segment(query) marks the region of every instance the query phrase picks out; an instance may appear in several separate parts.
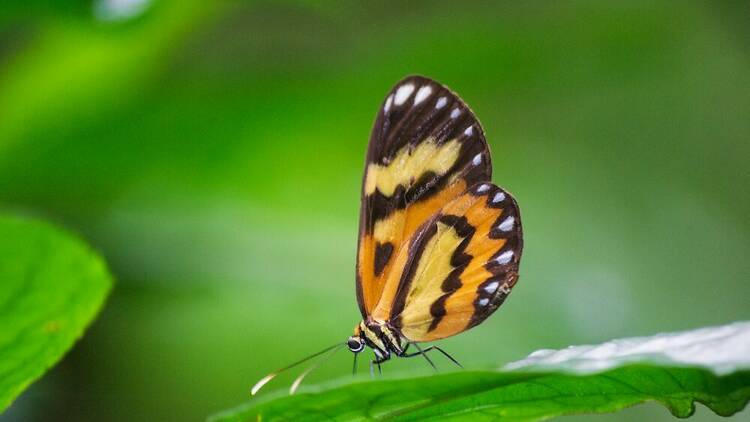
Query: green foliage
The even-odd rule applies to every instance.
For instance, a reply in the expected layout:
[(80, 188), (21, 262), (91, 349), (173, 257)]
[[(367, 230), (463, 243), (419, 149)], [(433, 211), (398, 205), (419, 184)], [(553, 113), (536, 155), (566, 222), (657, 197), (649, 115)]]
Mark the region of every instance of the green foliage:
[(655, 401), (664, 404), (676, 417), (687, 417), (693, 414), (695, 401), (705, 404), (718, 415), (727, 416), (742, 410), (750, 398), (750, 371), (741, 371), (722, 377), (700, 368), (647, 365), (630, 365), (594, 375), (580, 375), (550, 372), (462, 372), (407, 379), (361, 382), (290, 396), (281, 396), (271, 400), (255, 401), (212, 417), (212, 422), (291, 420), (393, 420), (406, 421), (439, 418), (443, 420), (461, 420), (470, 415), (472, 420), (542, 420), (561, 415), (589, 413), (608, 413), (641, 403)]
[(48, 224), (26, 219), (0, 216), (0, 411), (4, 410), (25, 388), (59, 360), (80, 336), (101, 307), (112, 283), (111, 278), (102, 259), (78, 239)]
[(501, 371), (463, 372), (419, 378), (350, 383), (317, 390), (297, 396), (284, 396), (252, 402), (214, 417), (213, 422), (257, 420), (382, 420), (462, 419), (470, 415), (472, 420), (493, 420), (499, 418), (514, 420), (541, 420), (563, 415), (613, 412), (636, 404), (652, 401), (663, 403), (676, 417), (688, 417), (694, 413), (696, 401), (705, 404), (718, 415), (729, 416), (743, 409), (750, 398), (750, 363), (747, 346), (750, 342), (750, 322), (737, 322), (732, 324), (674, 333), (663, 333), (648, 337), (620, 339), (597, 345), (572, 346), (558, 351), (540, 350), (519, 361), (509, 364)]

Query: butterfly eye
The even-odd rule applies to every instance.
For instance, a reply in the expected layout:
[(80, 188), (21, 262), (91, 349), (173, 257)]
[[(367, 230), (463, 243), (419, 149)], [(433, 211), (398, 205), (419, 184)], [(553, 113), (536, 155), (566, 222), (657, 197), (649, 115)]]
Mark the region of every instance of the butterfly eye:
[(363, 341), (358, 337), (353, 336), (348, 338), (347, 345), (351, 352), (357, 353), (361, 352), (364, 349), (365, 345)]

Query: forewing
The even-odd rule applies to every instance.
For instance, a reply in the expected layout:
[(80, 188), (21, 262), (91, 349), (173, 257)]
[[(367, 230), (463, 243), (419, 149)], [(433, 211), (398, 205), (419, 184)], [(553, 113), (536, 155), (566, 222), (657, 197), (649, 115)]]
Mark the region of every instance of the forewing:
[(442, 85), (428, 78), (412, 76), (401, 81), (389, 92), (380, 108), (370, 137), (362, 188), (357, 267), (357, 297), (363, 317), (369, 316), (382, 295), (385, 282), (394, 271), (399, 277), (403, 267), (393, 263), (407, 240), (437, 211), (476, 182), (489, 180), (491, 175), (490, 155), (481, 126), (471, 111), (458, 96)]
[[(406, 269), (398, 282), (398, 287), (392, 303), (383, 303), (382, 310), (390, 308), (390, 321), (409, 341), (431, 341), (457, 334), (479, 324), (496, 310), (504, 301), (518, 280), (518, 272), (522, 249), (522, 227), (517, 203), (509, 193), (488, 182), (476, 184), (437, 213), (415, 236), (410, 243), (408, 251), (403, 253)], [(376, 314), (381, 311), (379, 304)]]

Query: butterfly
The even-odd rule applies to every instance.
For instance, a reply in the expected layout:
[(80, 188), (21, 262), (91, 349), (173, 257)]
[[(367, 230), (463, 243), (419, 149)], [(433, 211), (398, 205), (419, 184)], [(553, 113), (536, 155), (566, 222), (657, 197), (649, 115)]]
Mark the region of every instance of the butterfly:
[[(479, 325), (504, 302), (518, 281), (523, 238), (519, 206), (511, 194), (491, 182), (491, 157), (482, 127), (474, 114), (459, 96), (442, 84), (423, 76), (409, 76), (397, 83), (385, 97), (378, 111), (369, 141), (362, 185), (356, 276), (356, 296), (362, 318), (345, 344), (355, 357), (369, 347), (374, 354), (370, 370), (395, 356), (404, 357), (423, 356), (434, 367), (427, 353), (435, 349), (457, 364), (456, 360), (437, 346), (422, 348), (419, 343), (431, 342), (455, 335)], [(280, 372), (321, 354), (341, 348), (343, 343), (331, 347), (273, 373), (258, 382), (252, 390), (253, 394)], [(294, 392), (311, 367), (293, 383), (290, 392)], [(418, 351), (407, 351), (412, 344)]]

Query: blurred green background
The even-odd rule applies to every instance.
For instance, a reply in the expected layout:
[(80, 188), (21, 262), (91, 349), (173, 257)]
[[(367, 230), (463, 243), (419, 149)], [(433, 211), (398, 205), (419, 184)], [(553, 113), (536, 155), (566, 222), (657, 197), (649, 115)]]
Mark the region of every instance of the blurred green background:
[[(0, 206), (6, 211), (43, 217), (79, 232), (105, 256), (119, 282), (100, 317), (68, 356), (16, 402), (0, 421), (197, 420), (248, 399), (248, 387), (269, 371), (349, 336), (359, 317), (354, 295), (354, 268), (361, 173), (372, 120), (385, 93), (404, 75), (416, 73), (433, 77), (460, 93), (481, 119), (493, 153), (494, 181), (514, 193), (522, 208), (526, 239), (519, 287), (500, 311), (480, 327), (440, 343), (469, 368), (495, 367), (536, 350), (750, 319), (750, 30), (748, 1), (498, 2), (226, 2), (122, 0), (5, 2), (0, 7)], [(667, 410), (647, 404), (614, 416), (577, 417), (582, 420), (668, 419)], [(352, 355), (343, 352), (309, 379), (313, 383), (348, 375)], [(423, 361), (389, 362), (386, 373), (429, 373)], [(290, 375), (268, 386), (286, 388)], [(714, 419), (703, 407), (696, 420)]]

